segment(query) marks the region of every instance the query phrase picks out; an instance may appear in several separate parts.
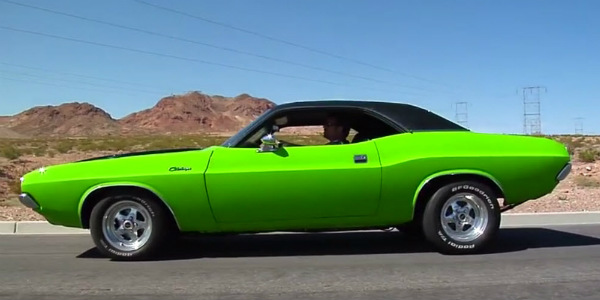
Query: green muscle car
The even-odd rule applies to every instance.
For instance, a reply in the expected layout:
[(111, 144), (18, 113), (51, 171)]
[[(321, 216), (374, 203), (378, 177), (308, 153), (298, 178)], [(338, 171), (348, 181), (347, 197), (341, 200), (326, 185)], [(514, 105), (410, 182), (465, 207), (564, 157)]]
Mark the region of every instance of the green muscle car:
[[(396, 228), (402, 232), (428, 240), (440, 253), (451, 254), (475, 253), (489, 245), (499, 228), (501, 213), (527, 201), (550, 193), (571, 171), (570, 155), (563, 144), (544, 137), (475, 133), (427, 110), (408, 104), (368, 101), (309, 101), (281, 104), (270, 109), (222, 144), (200, 149), (175, 149), (114, 155), (41, 168), (23, 175), (21, 202), (45, 217), (51, 224), (88, 229), (97, 248), (105, 255), (117, 259), (136, 259), (149, 258), (181, 233), (253, 233), (275, 231), (319, 231)], [(304, 128), (308, 126), (341, 126), (343, 133), (352, 133), (348, 140), (336, 143), (303, 145), (280, 140), (284, 128)], [(331, 114), (338, 116), (339, 124), (325, 124)]]

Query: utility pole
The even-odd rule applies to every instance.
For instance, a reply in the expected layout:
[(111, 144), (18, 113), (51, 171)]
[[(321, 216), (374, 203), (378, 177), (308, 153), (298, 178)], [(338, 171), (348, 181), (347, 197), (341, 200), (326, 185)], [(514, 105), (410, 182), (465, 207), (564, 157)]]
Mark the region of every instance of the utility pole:
[(583, 118), (579, 117), (577, 118), (575, 118), (575, 134), (578, 135), (582, 135), (583, 133)]
[(456, 108), (455, 106), (456, 111), (456, 115), (455, 116), (456, 122), (460, 124), (464, 127), (468, 127), (468, 102), (456, 102)]
[(536, 86), (530, 87), (523, 87), (523, 97), (524, 113), (523, 128), (524, 134), (535, 134), (539, 135), (542, 131), (541, 120), (540, 98), (541, 90), (546, 91), (546, 87)]

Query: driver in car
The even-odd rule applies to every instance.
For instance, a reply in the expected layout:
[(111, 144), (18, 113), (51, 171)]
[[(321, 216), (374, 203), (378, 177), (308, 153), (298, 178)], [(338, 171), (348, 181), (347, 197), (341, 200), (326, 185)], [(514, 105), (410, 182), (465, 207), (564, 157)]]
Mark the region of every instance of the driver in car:
[(348, 134), (349, 136), (350, 127), (343, 119), (336, 115), (332, 114), (327, 117), (324, 126), (323, 124), (324, 131), (323, 136), (329, 140), (330, 142), (325, 145), (344, 144), (349, 144), (349, 141), (347, 140)]

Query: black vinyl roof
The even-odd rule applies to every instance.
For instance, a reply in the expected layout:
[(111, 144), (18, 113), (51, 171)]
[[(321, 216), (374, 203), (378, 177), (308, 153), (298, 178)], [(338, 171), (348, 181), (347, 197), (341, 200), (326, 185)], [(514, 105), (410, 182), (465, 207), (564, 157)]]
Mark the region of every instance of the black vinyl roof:
[[(279, 104), (266, 111), (246, 127), (224, 142), (223, 145), (228, 146), (236, 145), (239, 142), (267, 118), (284, 111), (307, 108), (308, 109), (333, 109), (337, 108), (344, 109), (359, 109), (366, 110), (373, 114), (381, 116), (388, 122), (395, 123), (393, 127), (397, 127), (402, 131), (416, 132), (421, 131), (467, 131), (469, 130), (428, 110), (409, 104), (378, 101), (354, 100), (313, 100), (309, 101), (301, 101)], [(306, 119), (303, 123), (307, 123)]]
[(411, 104), (378, 101), (356, 100), (315, 100), (311, 101), (302, 101), (279, 104), (272, 108), (273, 112), (280, 110), (284, 110), (298, 108), (352, 108), (365, 109), (382, 115), (409, 131), (424, 131), (447, 130), (468, 130), (460, 125), (430, 111)]

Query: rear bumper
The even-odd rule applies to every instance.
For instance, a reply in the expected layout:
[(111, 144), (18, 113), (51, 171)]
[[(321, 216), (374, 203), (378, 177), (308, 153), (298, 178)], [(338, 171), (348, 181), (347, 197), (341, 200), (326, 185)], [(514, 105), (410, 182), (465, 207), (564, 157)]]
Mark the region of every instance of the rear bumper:
[(559, 182), (563, 180), (568, 176), (572, 169), (572, 165), (569, 161), (558, 174), (556, 178)]
[(28, 194), (27, 193), (23, 193), (19, 195), (19, 201), (28, 208), (37, 209), (39, 208), (39, 204)]

